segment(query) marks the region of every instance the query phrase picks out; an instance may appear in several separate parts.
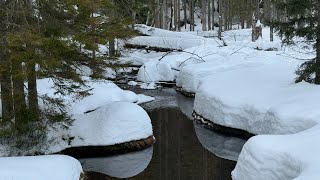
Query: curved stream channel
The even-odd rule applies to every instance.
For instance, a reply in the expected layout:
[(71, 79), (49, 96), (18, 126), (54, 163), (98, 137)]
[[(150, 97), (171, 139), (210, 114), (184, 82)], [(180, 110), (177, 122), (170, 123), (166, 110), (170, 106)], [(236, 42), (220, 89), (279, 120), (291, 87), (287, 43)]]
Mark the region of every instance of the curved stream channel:
[(116, 179), (123, 178), (145, 180), (165, 180), (169, 179), (176, 180), (187, 180), (191, 179), (202, 180), (226, 180), (231, 179), (231, 172), (234, 168), (241, 149), (246, 140), (214, 133), (193, 121), (191, 117), (193, 103), (193, 99), (185, 97), (179, 94), (172, 89), (166, 89), (149, 91), (145, 91), (137, 89), (129, 89), (138, 93), (142, 93), (156, 97), (155, 101), (142, 105), (148, 112), (152, 120), (153, 129), (156, 140), (155, 144), (151, 147), (145, 150), (137, 152), (121, 155), (103, 158), (80, 159), (89, 180)]

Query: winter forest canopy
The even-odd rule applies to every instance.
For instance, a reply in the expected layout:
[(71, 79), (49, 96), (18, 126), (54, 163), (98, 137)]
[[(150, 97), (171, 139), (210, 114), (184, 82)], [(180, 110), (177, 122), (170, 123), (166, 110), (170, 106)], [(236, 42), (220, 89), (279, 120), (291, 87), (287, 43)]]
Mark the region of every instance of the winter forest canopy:
[[(320, 0), (315, 0), (0, 0), (0, 100), (1, 104), (0, 133), (0, 157), (23, 156), (32, 156), (20, 158), (0, 158), (0, 164), (9, 164), (8, 168), (0, 166), (0, 179), (14, 177), (7, 171), (17, 168), (17, 163), (23, 167), (29, 165), (31, 169), (22, 172), (22, 176), (44, 178), (35, 175), (31, 168), (36, 169), (47, 162), (66, 165), (57, 168), (62, 173), (58, 173), (51, 179), (83, 179), (83, 167), (77, 159), (61, 155), (54, 156), (50, 154), (65, 154), (78, 158), (89, 158), (81, 147), (96, 147), (94, 154), (106, 156), (145, 149), (157, 142), (154, 134), (158, 134), (148, 108), (151, 101), (160, 102), (157, 108), (166, 107), (172, 108), (170, 99), (161, 101), (162, 95), (175, 88), (178, 95), (172, 97), (182, 113), (211, 130), (238, 136), (251, 137), (241, 151), (227, 150), (227, 155), (221, 155), (214, 150), (214, 154), (224, 159), (238, 161), (231, 178), (239, 180), (252, 179), (291, 179), (299, 177), (303, 179), (314, 179), (318, 174), (308, 172), (320, 167), (306, 156), (309, 147), (314, 145), (304, 139), (320, 136), (318, 104), (315, 100), (319, 97), (320, 71)], [(192, 97), (191, 105), (186, 109), (189, 99), (179, 103), (179, 94)], [(270, 176), (260, 177), (264, 168), (274, 172)], [(276, 154), (256, 154), (255, 148)], [(301, 146), (293, 151), (285, 147)], [(279, 169), (272, 169), (272, 160)], [(282, 168), (293, 170), (286, 174)], [(320, 149), (320, 145), (315, 144), (315, 150)], [(258, 163), (266, 160), (265, 166)], [(43, 171), (50, 173), (44, 165)], [(257, 163), (256, 169), (250, 167)], [(296, 163), (290, 164), (290, 158)]]

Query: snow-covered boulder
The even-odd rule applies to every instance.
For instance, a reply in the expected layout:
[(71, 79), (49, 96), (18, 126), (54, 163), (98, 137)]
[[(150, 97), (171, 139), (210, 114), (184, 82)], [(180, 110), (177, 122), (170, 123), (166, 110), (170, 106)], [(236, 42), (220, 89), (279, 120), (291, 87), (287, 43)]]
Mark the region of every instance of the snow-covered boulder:
[(215, 59), (215, 60), (207, 62), (196, 64), (190, 64), (183, 67), (177, 77), (176, 82), (177, 87), (181, 87), (183, 91), (185, 91), (191, 93), (196, 93), (196, 92), (201, 81), (203, 79), (208, 76), (216, 74), (221, 72), (228, 71), (232, 71), (236, 69), (247, 67), (257, 66), (262, 63), (260, 61), (260, 63), (256, 61), (249, 62), (237, 60), (235, 61), (227, 61), (220, 56)]
[(196, 113), (209, 120), (217, 124), (228, 127), (245, 130), (253, 134), (284, 134), (300, 132), (313, 126), (320, 122), (320, 115), (318, 99), (320, 99), (320, 87), (303, 82), (297, 84), (293, 83), (296, 76), (294, 72), (301, 62), (296, 61), (272, 60), (268, 60), (262, 65), (255, 67), (243, 67), (229, 71), (220, 72), (208, 77), (204, 78), (201, 82), (195, 97), (194, 109)]
[(150, 82), (169, 81), (174, 81), (175, 79), (175, 75), (172, 69), (171, 68), (170, 64), (160, 61), (151, 61), (153, 62), (148, 62), (143, 65), (139, 70), (137, 77), (138, 80), (144, 82)]
[[(153, 135), (151, 121), (148, 115), (144, 110), (144, 109), (137, 105), (132, 103), (122, 102), (114, 102), (102, 106), (92, 112), (85, 114), (78, 114), (74, 116), (75, 120), (69, 131), (57, 131), (53, 130), (49, 136), (56, 141), (51, 142), (51, 146), (46, 151), (46, 153), (50, 153), (59, 152), (69, 147), (90, 146), (106, 146), (144, 139)], [(71, 137), (75, 138), (70, 142), (63, 140), (66, 136)]]
[(320, 135), (320, 125), (315, 126), (315, 127), (299, 133), (290, 135), (262, 135), (253, 137), (247, 142), (242, 150), (235, 169), (232, 173), (233, 180), (289, 180), (293, 179), (298, 180), (313, 180), (320, 179), (320, 145), (319, 141)]
[(85, 77), (89, 82), (86, 84), (89, 86), (90, 92), (89, 90), (90, 95), (83, 98), (75, 100), (75, 98), (70, 95), (66, 96), (62, 96), (55, 94), (55, 90), (53, 88), (54, 85), (52, 79), (47, 78), (38, 80), (38, 93), (41, 95), (47, 95), (50, 97), (61, 98), (65, 100), (68, 107), (69, 114), (72, 115), (78, 114), (82, 114), (88, 111), (94, 110), (102, 106), (111, 102), (122, 102), (143, 103), (154, 99), (146, 96), (138, 95), (131, 91), (121, 89), (117, 85), (110, 81), (96, 81), (90, 80)]
[(14, 157), (0, 158), (0, 179), (3, 180), (79, 180), (82, 172), (82, 168), (80, 162), (72, 157), (59, 155), (55, 155), (53, 156), (40, 156), (18, 157)]

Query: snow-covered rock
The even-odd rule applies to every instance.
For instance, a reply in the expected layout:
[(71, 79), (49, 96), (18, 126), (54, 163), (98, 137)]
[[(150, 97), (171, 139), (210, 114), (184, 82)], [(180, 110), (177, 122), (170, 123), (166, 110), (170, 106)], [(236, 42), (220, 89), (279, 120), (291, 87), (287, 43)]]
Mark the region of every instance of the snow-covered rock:
[(296, 76), (294, 72), (301, 62), (296, 61), (272, 60), (268, 60), (262, 65), (250, 67), (242, 67), (228, 71), (220, 72), (204, 78), (201, 82), (195, 97), (194, 110), (206, 119), (210, 120), (217, 124), (229, 127), (245, 130), (254, 134), (284, 134), (300, 132), (313, 126), (320, 122), (319, 118), (320, 114), (318, 110), (320, 106), (317, 100), (320, 98), (320, 87), (303, 82), (297, 84), (293, 83)]
[(235, 180), (289, 180), (293, 179), (298, 180), (311, 180), (320, 179), (320, 153), (320, 146), (319, 142), (320, 134), (320, 126), (318, 125), (310, 129), (296, 134), (288, 135), (262, 135), (253, 137), (247, 142), (242, 150), (235, 169), (232, 173), (232, 178)]
[(168, 81), (174, 81), (175, 77), (175, 75), (171, 68), (170, 64), (160, 61), (151, 61), (153, 62), (148, 62), (143, 65), (139, 70), (137, 77), (138, 80), (144, 82), (149, 82)]
[[(87, 84), (89, 86), (90, 92), (89, 90), (90, 95), (85, 97), (81, 99), (76, 99), (70, 95), (66, 96), (62, 96), (55, 94), (55, 90), (53, 88), (54, 85), (51, 79), (45, 78), (47, 79), (42, 79), (38, 80), (38, 93), (41, 95), (47, 95), (50, 97), (63, 98), (66, 102), (68, 106), (69, 110), (68, 109), (70, 115), (78, 114), (82, 114), (88, 111), (94, 110), (102, 106), (111, 102), (130, 102), (134, 103), (141, 102), (146, 102), (146, 96), (140, 96), (131, 91), (121, 89), (117, 85), (110, 81), (94, 81), (90, 80)], [(140, 97), (143, 98), (145, 99), (140, 99)]]
[(0, 179), (3, 180), (79, 180), (82, 172), (82, 168), (80, 162), (72, 157), (59, 155), (55, 155), (53, 156), (40, 156), (18, 157), (14, 157), (0, 158)]
[(221, 72), (228, 71), (232, 71), (239, 68), (244, 67), (258, 66), (262, 62), (254, 61), (250, 62), (250, 61), (237, 60), (233, 61), (227, 61), (221, 58), (218, 58), (213, 61), (196, 64), (193, 64), (187, 65), (181, 69), (181, 70), (177, 77), (176, 81), (176, 85), (181, 88), (185, 91), (192, 93), (196, 93), (196, 92), (201, 81), (203, 79), (208, 76), (216, 74)]
[[(75, 120), (69, 131), (58, 131), (52, 130), (50, 134), (49, 132), (50, 138), (55, 140), (53, 141), (46, 151), (46, 153), (50, 153), (59, 152), (69, 147), (90, 146), (104, 146), (117, 144), (146, 138), (153, 135), (151, 121), (147, 113), (139, 106), (135, 104), (126, 102), (112, 102), (104, 105), (92, 112), (85, 114), (78, 114), (74, 116)], [(75, 138), (70, 142), (63, 140), (66, 136), (71, 137)]]

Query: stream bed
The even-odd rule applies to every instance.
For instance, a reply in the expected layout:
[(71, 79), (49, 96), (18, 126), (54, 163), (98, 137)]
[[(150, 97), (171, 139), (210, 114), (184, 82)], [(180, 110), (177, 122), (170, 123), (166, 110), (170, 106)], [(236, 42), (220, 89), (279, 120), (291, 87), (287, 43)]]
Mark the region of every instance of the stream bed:
[(240, 151), (246, 140), (240, 138), (222, 135), (209, 130), (192, 120), (191, 116), (193, 104), (193, 98), (188, 98), (181, 95), (174, 90), (169, 88), (160, 90), (146, 91), (132, 88), (129, 90), (156, 97), (155, 101), (143, 105), (152, 120), (153, 129), (156, 140), (155, 144), (151, 147), (142, 151), (115, 156), (100, 158), (79, 159), (89, 180), (116, 179), (159, 180), (187, 180), (191, 179), (202, 180), (226, 180), (231, 179), (231, 172), (234, 168)]

